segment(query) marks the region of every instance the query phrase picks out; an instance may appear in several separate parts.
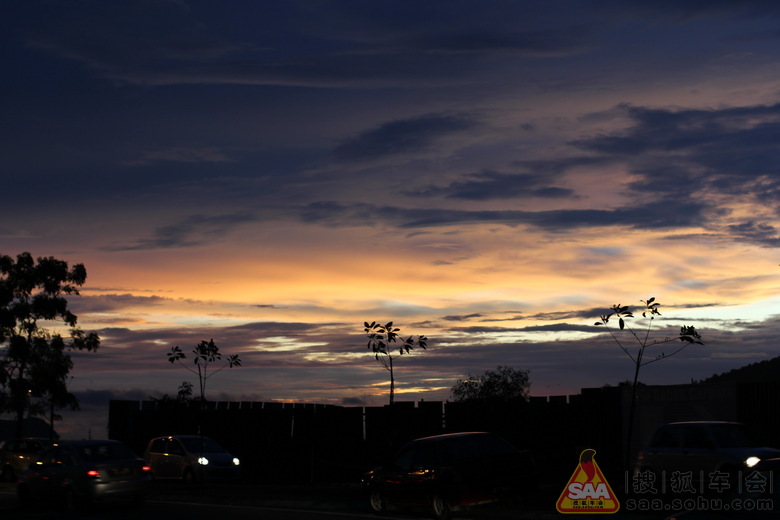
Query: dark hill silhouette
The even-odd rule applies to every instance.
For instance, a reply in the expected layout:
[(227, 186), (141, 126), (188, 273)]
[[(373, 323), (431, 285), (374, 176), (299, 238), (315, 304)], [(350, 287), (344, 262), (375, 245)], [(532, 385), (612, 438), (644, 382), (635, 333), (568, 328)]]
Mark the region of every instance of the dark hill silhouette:
[(719, 374), (713, 375), (703, 380), (698, 383), (745, 382), (755, 382), (780, 381), (780, 356), (774, 358), (754, 363)]

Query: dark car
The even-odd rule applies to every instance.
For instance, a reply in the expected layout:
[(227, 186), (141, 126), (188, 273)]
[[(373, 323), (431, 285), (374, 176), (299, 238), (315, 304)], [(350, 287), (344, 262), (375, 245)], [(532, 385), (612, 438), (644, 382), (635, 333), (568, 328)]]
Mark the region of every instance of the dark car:
[(737, 478), (751, 472), (762, 460), (780, 457), (780, 450), (759, 445), (752, 439), (747, 427), (742, 423), (719, 421), (694, 421), (670, 423), (659, 426), (653, 434), (649, 443), (638, 455), (634, 470), (635, 476), (648, 471), (655, 474), (661, 484), (676, 472), (689, 473), (694, 483), (698, 485), (702, 479), (709, 479), (711, 472), (721, 472)]
[(12, 482), (38, 458), (51, 443), (47, 439), (39, 438), (22, 438), (6, 441), (0, 449), (0, 480), (7, 482)]
[(48, 448), (30, 468), (21, 475), (16, 488), (21, 507), (28, 507), (34, 503), (45, 502), (66, 509), (109, 498), (130, 499), (137, 504), (143, 503), (152, 476), (143, 460), (137, 457), (127, 445), (118, 441), (108, 440), (85, 440), (83, 441), (59, 442)]
[(144, 454), (144, 458), (151, 469), (154, 477), (161, 479), (181, 479), (188, 483), (215, 480), (234, 480), (240, 477), (240, 460), (225, 449), (216, 441), (208, 437), (193, 435), (177, 435), (155, 438), (150, 441)]
[(364, 476), (363, 485), (369, 497), (369, 503), (374, 512), (381, 513), (390, 508), (426, 508), (438, 519), (450, 518), (452, 512), (464, 508), (513, 498), (527, 494), (537, 488), (538, 472), (533, 456), (529, 452), (519, 450), (503, 439), (493, 434), (482, 432), (467, 432), (441, 435), (417, 439), (407, 444), (385, 465), (371, 471)]

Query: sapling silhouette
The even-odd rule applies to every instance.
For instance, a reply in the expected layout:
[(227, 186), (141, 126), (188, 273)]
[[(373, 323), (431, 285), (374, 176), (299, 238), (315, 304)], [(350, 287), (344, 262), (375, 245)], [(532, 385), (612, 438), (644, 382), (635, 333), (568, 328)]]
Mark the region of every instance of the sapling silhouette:
[[(372, 351), (375, 357), (390, 374), (390, 405), (394, 404), (394, 393), (395, 385), (393, 361), (395, 357), (393, 354), (391, 343), (395, 343), (398, 339), (398, 333), (400, 329), (393, 326), (392, 321), (384, 325), (375, 322), (369, 323), (364, 321), (364, 331), (367, 335), (369, 339), (368, 344), (368, 349)], [(398, 355), (408, 354), (417, 346), (426, 350), (428, 338), (420, 334), (416, 339), (412, 335), (403, 341), (398, 350)]]
[[(641, 315), (647, 322), (647, 327), (642, 331), (638, 333), (625, 321), (634, 317), (628, 306), (623, 306), (619, 304), (613, 305), (610, 313), (602, 315), (596, 325), (605, 327), (613, 339), (632, 361), (635, 367), (629, 411), (628, 433), (627, 431), (625, 465), (630, 464), (631, 444), (633, 429), (639, 373), (641, 367), (673, 356), (693, 344), (703, 344), (700, 335), (694, 326), (683, 325), (677, 336), (651, 340), (650, 335), (655, 317), (661, 315), (658, 309), (660, 305), (653, 297), (646, 300), (639, 300), (645, 305)], [(619, 330), (628, 332), (638, 348), (635, 355), (624, 344), (609, 325), (610, 321), (613, 317), (618, 319)], [(650, 359), (645, 358), (645, 353), (648, 348), (669, 343), (680, 340), (683, 344), (668, 354), (662, 351)]]

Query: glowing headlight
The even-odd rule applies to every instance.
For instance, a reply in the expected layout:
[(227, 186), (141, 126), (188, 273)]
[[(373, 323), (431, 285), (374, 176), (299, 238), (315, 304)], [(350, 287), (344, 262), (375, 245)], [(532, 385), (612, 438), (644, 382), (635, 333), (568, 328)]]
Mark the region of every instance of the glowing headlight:
[(745, 460), (745, 464), (749, 467), (753, 467), (761, 461), (761, 459), (757, 457), (753, 456), (750, 457), (749, 457)]
[(239, 459), (234, 457), (232, 460), (233, 464), (237, 466), (240, 465), (240, 461)]
[(197, 461), (200, 465), (208, 465), (209, 462), (207, 458), (205, 457), (199, 457)]

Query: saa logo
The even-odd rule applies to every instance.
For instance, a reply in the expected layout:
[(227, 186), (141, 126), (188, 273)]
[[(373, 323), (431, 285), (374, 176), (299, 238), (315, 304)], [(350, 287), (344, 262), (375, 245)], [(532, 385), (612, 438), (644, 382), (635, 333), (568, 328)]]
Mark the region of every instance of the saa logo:
[(597, 464), (594, 458), (595, 450), (587, 449), (580, 454), (580, 461), (556, 504), (556, 509), (561, 513), (616, 513), (619, 508), (619, 503), (615, 495)]

